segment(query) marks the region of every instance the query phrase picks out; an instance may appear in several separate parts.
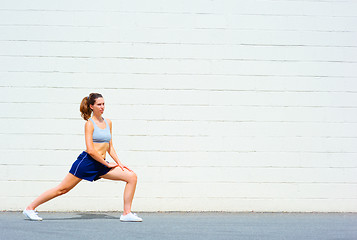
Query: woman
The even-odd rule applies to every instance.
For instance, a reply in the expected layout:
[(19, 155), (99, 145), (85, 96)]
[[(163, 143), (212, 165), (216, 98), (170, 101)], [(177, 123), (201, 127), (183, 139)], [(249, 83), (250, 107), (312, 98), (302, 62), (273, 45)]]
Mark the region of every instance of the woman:
[[(30, 219), (40, 221), (42, 220), (35, 211), (38, 206), (56, 197), (64, 194), (68, 192), (74, 187), (83, 179), (90, 181), (95, 181), (101, 178), (115, 180), (125, 181), (126, 185), (124, 191), (124, 211), (120, 218), (121, 221), (133, 221), (138, 222), (143, 220), (135, 214), (131, 213), (131, 207), (136, 187), (137, 177), (134, 172), (120, 162), (112, 144), (112, 122), (108, 119), (104, 119), (102, 116), (105, 106), (104, 100), (101, 94), (97, 93), (92, 93), (87, 97), (83, 98), (80, 107), (80, 111), (83, 119), (87, 121), (85, 124), (85, 134), (86, 150), (81, 153), (73, 164), (68, 174), (58, 186), (43, 193), (32, 202), (22, 213)], [(107, 151), (115, 163), (105, 161)]]

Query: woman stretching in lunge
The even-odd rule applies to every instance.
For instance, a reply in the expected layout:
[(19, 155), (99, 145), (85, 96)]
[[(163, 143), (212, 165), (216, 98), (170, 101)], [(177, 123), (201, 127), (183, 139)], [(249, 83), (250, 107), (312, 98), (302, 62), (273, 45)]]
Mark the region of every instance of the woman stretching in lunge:
[[(139, 222), (143, 220), (130, 211), (136, 187), (137, 177), (134, 172), (120, 162), (113, 146), (111, 138), (112, 128), (112, 122), (108, 119), (104, 119), (102, 116), (105, 107), (104, 100), (101, 94), (97, 93), (92, 93), (82, 100), (80, 107), (82, 117), (87, 121), (85, 124), (85, 134), (86, 150), (81, 153), (73, 164), (68, 174), (58, 186), (43, 193), (32, 202), (23, 212), (24, 215), (32, 220), (42, 220), (35, 211), (38, 206), (56, 197), (66, 193), (74, 187), (83, 179), (90, 181), (95, 181), (101, 178), (115, 180), (125, 181), (126, 185), (124, 191), (124, 211), (120, 218), (121, 221), (132, 221)], [(107, 151), (116, 163), (110, 163), (105, 160)]]

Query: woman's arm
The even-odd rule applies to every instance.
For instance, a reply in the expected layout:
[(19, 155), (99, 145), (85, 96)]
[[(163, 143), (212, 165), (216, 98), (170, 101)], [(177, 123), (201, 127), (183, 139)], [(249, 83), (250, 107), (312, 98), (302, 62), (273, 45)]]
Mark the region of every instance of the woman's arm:
[[(114, 161), (119, 164), (122, 163), (119, 160), (119, 159), (113, 146), (112, 139), (111, 139), (109, 143), (109, 146), (108, 151), (107, 151)], [(108, 119), (107, 120), (107, 121), (110, 127), (110, 132), (112, 137), (112, 121)]]
[[(109, 143), (108, 154), (109, 152), (109, 154), (112, 158), (118, 165), (123, 171), (124, 169), (125, 168), (131, 171), (130, 169), (121, 163), (117, 155), (112, 142), (112, 138)], [(112, 124), (111, 120), (107, 119), (108, 124), (109, 123), (111, 135), (112, 135)]]
[(116, 163), (121, 164), (121, 163), (117, 155), (112, 143), (112, 139), (109, 144), (108, 152), (109, 154)]
[(93, 142), (93, 135), (94, 127), (91, 121), (87, 121), (85, 125), (85, 133), (86, 151), (92, 158), (99, 162), (108, 167), (113, 167), (103, 159), (103, 157), (95, 150)]

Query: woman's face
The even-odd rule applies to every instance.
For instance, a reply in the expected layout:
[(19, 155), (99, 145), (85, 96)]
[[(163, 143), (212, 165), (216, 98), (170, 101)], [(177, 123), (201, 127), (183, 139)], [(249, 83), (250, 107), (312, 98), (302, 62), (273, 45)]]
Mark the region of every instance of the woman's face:
[(105, 107), (105, 103), (103, 98), (98, 98), (94, 101), (96, 102), (92, 105), (90, 105), (90, 107), (93, 111), (94, 116), (95, 115), (99, 115), (103, 114)]

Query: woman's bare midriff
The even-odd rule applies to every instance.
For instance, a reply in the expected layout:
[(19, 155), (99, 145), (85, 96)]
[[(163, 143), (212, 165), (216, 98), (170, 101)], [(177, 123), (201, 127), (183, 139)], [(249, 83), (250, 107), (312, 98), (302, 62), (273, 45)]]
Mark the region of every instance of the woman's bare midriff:
[(105, 142), (101, 143), (93, 143), (95, 149), (105, 160), (106, 156), (106, 152), (108, 151), (109, 147), (109, 143)]

